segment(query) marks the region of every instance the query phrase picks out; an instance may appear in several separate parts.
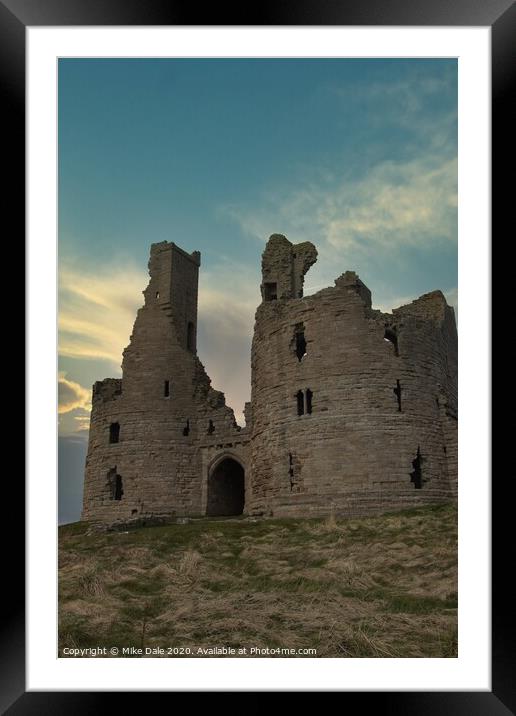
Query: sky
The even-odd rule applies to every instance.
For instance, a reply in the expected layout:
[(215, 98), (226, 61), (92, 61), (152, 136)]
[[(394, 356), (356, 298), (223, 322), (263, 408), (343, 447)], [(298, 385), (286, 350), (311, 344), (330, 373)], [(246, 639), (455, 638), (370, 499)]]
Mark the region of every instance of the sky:
[(457, 60), (430, 59), (60, 59), (58, 70), (59, 335), (59, 448), (60, 522), (78, 520), (93, 382), (108, 377), (121, 377), (121, 359), (148, 281), (147, 264), (151, 242), (172, 241), (187, 251), (200, 250), (198, 353), (216, 389), (222, 390), (242, 425), (244, 403), (250, 397), (250, 350), (255, 310), (260, 301), (260, 260), (268, 235), (282, 232), (294, 243), (309, 240), (315, 244), (320, 256), (305, 278), (305, 296), (329, 285), (345, 270), (355, 270), (372, 291), (373, 307), (388, 311), (434, 289), (441, 289), (457, 311)]

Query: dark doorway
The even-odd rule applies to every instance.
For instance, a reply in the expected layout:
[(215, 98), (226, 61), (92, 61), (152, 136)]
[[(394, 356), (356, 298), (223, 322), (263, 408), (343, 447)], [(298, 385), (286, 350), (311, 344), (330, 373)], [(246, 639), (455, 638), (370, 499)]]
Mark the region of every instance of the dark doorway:
[(244, 471), (243, 467), (235, 460), (229, 457), (222, 460), (214, 469), (208, 477), (208, 489), (207, 516), (230, 516), (242, 514), (244, 508), (245, 494)]

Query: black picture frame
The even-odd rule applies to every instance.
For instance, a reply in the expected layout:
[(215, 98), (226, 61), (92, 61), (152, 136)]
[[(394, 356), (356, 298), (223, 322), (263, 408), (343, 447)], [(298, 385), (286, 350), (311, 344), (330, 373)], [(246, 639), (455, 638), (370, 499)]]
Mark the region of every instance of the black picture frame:
[[(514, 118), (510, 88), (515, 75), (516, 7), (511, 0), (360, 0), (264, 1), (239, 10), (214, 4), (202, 9), (196, 4), (166, 0), (0, 0), (0, 79), (4, 101), (4, 141), (7, 137), (12, 160), (9, 164), (9, 181), (4, 187), (4, 225), (10, 218), (11, 236), (19, 236), (20, 247), (25, 230), (25, 32), (26, 26), (109, 25), (303, 25), (490, 26), (492, 34), (492, 103), (493, 238), (498, 234), (497, 253), (503, 248), (502, 233), (509, 227), (508, 214), (514, 203), (514, 181), (505, 182), (512, 169), (510, 154)], [(381, 708), (383, 714), (435, 714), (502, 715), (516, 712), (515, 668), (513, 623), (514, 599), (510, 581), (509, 546), (513, 544), (510, 491), (513, 486), (493, 481), (493, 500), (492, 679), (492, 692), (342, 692), (340, 707), (355, 710), (353, 703), (359, 698), (359, 709)], [(104, 705), (122, 710), (121, 693), (25, 692), (24, 523), (24, 483), (10, 478), (8, 489), (15, 539), (10, 538), (8, 550), (4, 548), (5, 569), (9, 575), (9, 588), (2, 591), (7, 604), (1, 624), (2, 667), (0, 678), (0, 710), (16, 716), (26, 714), (94, 713)], [(128, 713), (147, 706), (150, 694), (131, 693)], [(492, 445), (493, 456), (502, 439), (502, 435)]]

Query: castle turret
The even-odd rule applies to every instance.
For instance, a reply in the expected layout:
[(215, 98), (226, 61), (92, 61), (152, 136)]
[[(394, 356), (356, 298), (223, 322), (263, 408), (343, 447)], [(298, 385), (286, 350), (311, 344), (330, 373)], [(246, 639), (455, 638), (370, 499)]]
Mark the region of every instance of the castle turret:
[(200, 262), (200, 253), (196, 251), (189, 254), (173, 243), (162, 242), (151, 245), (151, 251), (149, 265), (150, 282), (144, 293), (146, 306), (156, 304), (170, 317), (174, 324), (179, 345), (193, 353), (196, 353), (198, 286), (198, 278)]
[(238, 432), (233, 411), (225, 405), (224, 394), (211, 388), (211, 382), (196, 354), (198, 277), (200, 262), (200, 252), (187, 253), (172, 242), (152, 244), (149, 265), (150, 282), (144, 292), (144, 305), (138, 311), (129, 344), (123, 354), (123, 379), (108, 379), (94, 385), (82, 518), (111, 522), (161, 515), (197, 515), (206, 511), (206, 494), (201, 445), (209, 436), (212, 441)]
[(263, 254), (262, 304), (257, 309), (252, 351), (252, 412), (251, 459), (252, 491), (248, 503), (249, 512), (280, 515), (323, 514), (333, 509), (346, 514), (360, 514), (448, 499), (453, 494), (456, 475), (456, 424), (451, 416), (455, 407), (456, 373), (453, 368), (457, 336), (452, 312), (440, 292), (434, 292), (388, 315), (371, 309), (371, 293), (354, 271), (347, 271), (335, 280), (335, 286), (303, 298), (299, 289), (305, 272), (314, 262), (317, 254), (310, 243), (292, 245), (284, 236), (272, 235)]

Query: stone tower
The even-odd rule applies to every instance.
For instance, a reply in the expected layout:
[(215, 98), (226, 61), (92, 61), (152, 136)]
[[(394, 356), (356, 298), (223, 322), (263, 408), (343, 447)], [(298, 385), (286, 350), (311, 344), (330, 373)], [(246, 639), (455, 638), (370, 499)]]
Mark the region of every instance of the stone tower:
[(223, 394), (213, 389), (196, 352), (198, 275), (200, 260), (199, 252), (188, 254), (171, 242), (152, 244), (149, 265), (150, 282), (144, 292), (144, 305), (138, 312), (129, 344), (123, 355), (123, 379), (106, 379), (94, 384), (83, 506), (83, 518), (110, 522), (141, 518), (147, 516), (197, 514), (206, 513), (208, 497), (206, 481), (203, 477), (204, 441), (213, 442), (229, 436), (241, 445), (244, 439), (231, 409), (226, 406)]
[(359, 514), (448, 499), (456, 492), (457, 468), (456, 416), (457, 354), (455, 317), (440, 291), (433, 292), (387, 315), (371, 308), (371, 293), (353, 271), (336, 278), (335, 286), (304, 298), (302, 293), (303, 275), (316, 260), (317, 252), (311, 243), (292, 245), (284, 236), (273, 235), (266, 246), (262, 264), (262, 303), (257, 309), (252, 351), (252, 425), (250, 459), (253, 491), (246, 503), (250, 512), (280, 515), (323, 514), (332, 509), (345, 514)]

